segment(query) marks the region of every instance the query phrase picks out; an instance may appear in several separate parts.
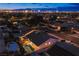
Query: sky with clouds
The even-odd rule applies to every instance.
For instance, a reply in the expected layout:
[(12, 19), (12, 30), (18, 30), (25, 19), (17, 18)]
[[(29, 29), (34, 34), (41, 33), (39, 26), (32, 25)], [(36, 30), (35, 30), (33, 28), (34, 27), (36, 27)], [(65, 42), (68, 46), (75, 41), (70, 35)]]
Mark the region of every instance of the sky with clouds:
[(51, 8), (64, 7), (79, 7), (79, 4), (72, 3), (74, 4), (70, 3), (0, 3), (0, 9), (15, 9), (28, 8)]

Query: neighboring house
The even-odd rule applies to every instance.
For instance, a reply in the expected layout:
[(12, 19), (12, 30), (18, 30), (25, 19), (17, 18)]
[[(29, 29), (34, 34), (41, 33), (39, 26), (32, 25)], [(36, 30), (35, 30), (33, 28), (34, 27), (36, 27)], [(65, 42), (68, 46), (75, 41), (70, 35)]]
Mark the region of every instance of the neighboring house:
[(4, 52), (5, 50), (5, 45), (3, 35), (1, 27), (0, 30), (0, 53)]

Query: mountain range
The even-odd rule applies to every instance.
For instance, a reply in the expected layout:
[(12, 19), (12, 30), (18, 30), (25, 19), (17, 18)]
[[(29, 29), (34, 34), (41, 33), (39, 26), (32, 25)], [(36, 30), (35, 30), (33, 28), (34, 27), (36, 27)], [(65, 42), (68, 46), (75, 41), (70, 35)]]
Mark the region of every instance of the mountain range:
[(17, 10), (33, 10), (38, 11), (36, 10), (45, 11), (79, 11), (79, 7), (77, 6), (73, 7), (62, 7), (52, 8), (54, 7), (50, 8), (30, 8), (18, 9), (14, 9)]

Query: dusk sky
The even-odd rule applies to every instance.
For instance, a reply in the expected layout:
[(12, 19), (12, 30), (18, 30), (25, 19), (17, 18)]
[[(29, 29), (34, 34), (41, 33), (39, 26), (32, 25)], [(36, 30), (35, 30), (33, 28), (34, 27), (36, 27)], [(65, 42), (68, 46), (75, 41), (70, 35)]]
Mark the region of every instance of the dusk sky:
[(66, 3), (61, 4), (63, 3), (56, 3), (58, 4), (54, 3), (49, 4), (51, 3), (0, 3), (0, 9), (15, 9), (28, 8), (51, 8), (64, 7), (77, 7), (75, 6), (79, 7), (79, 4), (78, 4), (72, 3), (74, 4)]

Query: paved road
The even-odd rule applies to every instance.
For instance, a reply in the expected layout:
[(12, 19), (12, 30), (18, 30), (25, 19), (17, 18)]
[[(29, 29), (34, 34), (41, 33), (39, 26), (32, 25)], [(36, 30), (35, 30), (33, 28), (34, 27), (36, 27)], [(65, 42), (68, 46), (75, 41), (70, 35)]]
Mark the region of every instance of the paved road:
[(78, 47), (79, 47), (79, 34), (75, 34), (63, 33), (52, 33), (50, 34), (54, 35), (58, 38), (60, 39), (58, 40), (65, 40), (70, 41), (70, 43)]

